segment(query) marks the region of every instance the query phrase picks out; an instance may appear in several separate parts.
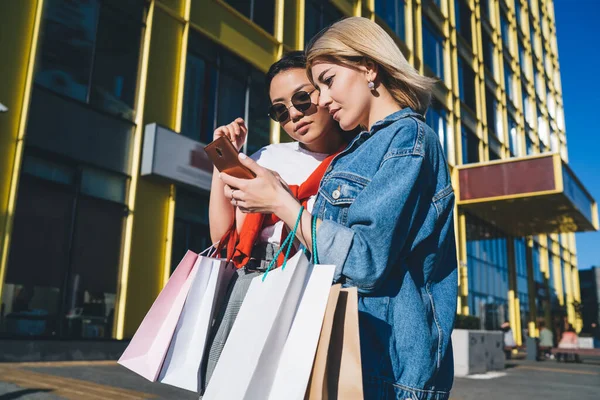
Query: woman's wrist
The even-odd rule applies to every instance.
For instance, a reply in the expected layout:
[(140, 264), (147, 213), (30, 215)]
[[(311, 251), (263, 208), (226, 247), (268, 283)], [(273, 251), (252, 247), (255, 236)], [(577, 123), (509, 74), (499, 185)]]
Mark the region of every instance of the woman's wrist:
[(289, 193), (285, 188), (281, 187), (278, 191), (276, 198), (277, 200), (274, 206), (273, 213), (276, 215), (287, 224), (294, 223), (299, 212), (301, 207), (301, 205), (296, 198)]

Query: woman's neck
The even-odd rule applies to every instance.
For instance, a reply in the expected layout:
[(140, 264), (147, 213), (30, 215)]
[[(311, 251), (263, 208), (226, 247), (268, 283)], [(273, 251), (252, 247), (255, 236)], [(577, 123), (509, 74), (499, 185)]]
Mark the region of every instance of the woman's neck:
[(314, 142), (309, 144), (299, 143), (299, 146), (303, 149), (314, 153), (325, 154), (331, 154), (335, 153), (347, 142), (347, 138), (344, 137), (344, 132), (338, 127), (336, 127), (322, 135), (320, 139)]
[(378, 89), (379, 96), (373, 98), (368, 114), (365, 117), (366, 120), (363, 125), (368, 127), (368, 131), (372, 129), (373, 124), (402, 109), (385, 87), (381, 86)]

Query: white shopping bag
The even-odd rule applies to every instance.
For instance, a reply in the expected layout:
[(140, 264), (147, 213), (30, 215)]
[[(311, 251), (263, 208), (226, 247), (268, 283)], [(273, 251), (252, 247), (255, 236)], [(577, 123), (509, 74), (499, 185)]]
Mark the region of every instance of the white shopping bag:
[[(308, 261), (302, 251), (289, 260), (285, 269), (280, 268), (270, 272), (265, 280), (260, 277), (254, 278), (251, 284), (202, 400), (226, 399), (235, 400), (267, 399), (271, 390), (279, 362), (296, 316), (306, 319), (309, 312), (314, 312), (309, 301), (301, 305), (302, 294), (324, 298), (320, 320), (322, 320), (333, 276), (333, 268), (329, 275), (318, 273), (313, 276), (314, 268)], [(320, 324), (315, 324), (316, 338), (312, 355), (314, 357), (320, 329)], [(313, 361), (309, 354), (307, 381)], [(316, 293), (322, 285), (326, 294), (322, 295)], [(299, 343), (296, 332), (294, 342)], [(317, 282), (327, 281), (327, 286)]]
[[(289, 400), (304, 400), (312, 369), (322, 327), (335, 269), (334, 265), (315, 265), (310, 276), (302, 297), (278, 364), (277, 369), (269, 395), (270, 400), (284, 399)], [(260, 374), (261, 370), (257, 370), (255, 374)]]
[(228, 263), (224, 260), (201, 256), (198, 256), (198, 267), (181, 315), (179, 320), (158, 379), (161, 382), (191, 391), (198, 392), (201, 388), (201, 366), (213, 316), (217, 306), (224, 295), (235, 269), (232, 264)]

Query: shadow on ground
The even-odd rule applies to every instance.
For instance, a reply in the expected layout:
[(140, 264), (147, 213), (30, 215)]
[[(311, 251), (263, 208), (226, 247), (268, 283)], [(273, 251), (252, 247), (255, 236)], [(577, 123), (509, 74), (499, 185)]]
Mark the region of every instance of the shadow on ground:
[(19, 390), (11, 393), (0, 395), (0, 400), (10, 400), (19, 399), (25, 396), (38, 393), (46, 393), (54, 391), (51, 389), (22, 389), (24, 390)]

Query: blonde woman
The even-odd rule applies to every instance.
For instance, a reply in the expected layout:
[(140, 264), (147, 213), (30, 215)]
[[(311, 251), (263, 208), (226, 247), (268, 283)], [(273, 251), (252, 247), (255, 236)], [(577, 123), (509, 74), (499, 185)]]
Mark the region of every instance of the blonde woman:
[(319, 92), (319, 106), (327, 109), (344, 130), (361, 126), (364, 130), (332, 162), (322, 180), (313, 210), (314, 218), (282, 187), (276, 177), (246, 157), (240, 159), (259, 176), (252, 180), (240, 180), (222, 174), (224, 183), (236, 189), (237, 204), (245, 210), (276, 213), (288, 226), (294, 225), (299, 213), (301, 221), (298, 237), (310, 249), (315, 249), (321, 264), (336, 264), (335, 281), (358, 288), (364, 392), (367, 399), (447, 399), (453, 382), (453, 360), (450, 340), (456, 312), (457, 284), (457, 263), (453, 221), (454, 196), (446, 160), (436, 134), (425, 124), (423, 117), (428, 105), (433, 81), (420, 75), (406, 60), (392, 39), (383, 29), (368, 19), (353, 17), (336, 23), (318, 35), (307, 47), (307, 65), (309, 77)]

